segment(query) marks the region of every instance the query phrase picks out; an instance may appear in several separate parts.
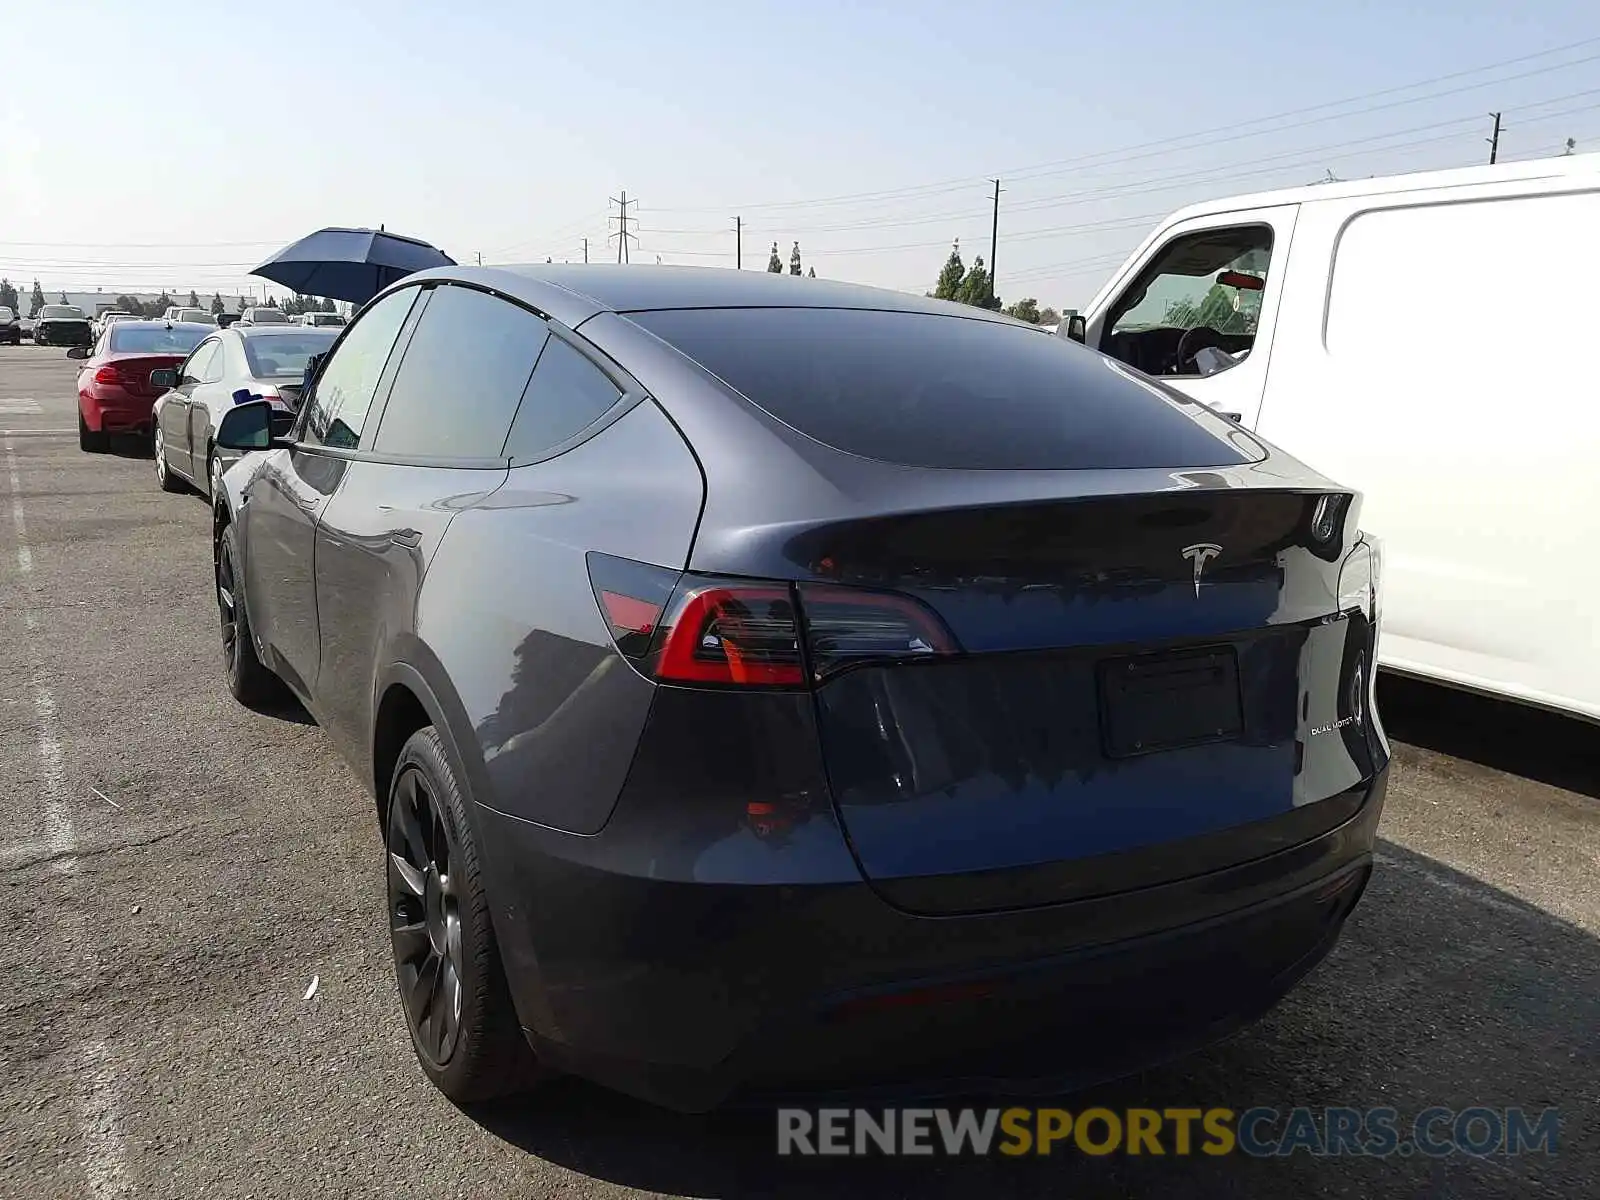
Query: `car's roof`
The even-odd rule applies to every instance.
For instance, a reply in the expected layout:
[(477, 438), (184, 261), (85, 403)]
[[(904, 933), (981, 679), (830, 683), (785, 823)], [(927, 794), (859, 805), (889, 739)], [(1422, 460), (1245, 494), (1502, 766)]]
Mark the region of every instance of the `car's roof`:
[(209, 323), (169, 321), (157, 318), (125, 321), (117, 324), (129, 327), (152, 328), (164, 329), (169, 327), (174, 329), (185, 328), (212, 330), (217, 328)]
[(1421, 191), (1495, 183), (1590, 175), (1600, 172), (1600, 153), (1568, 155), (1498, 164), (1372, 177), (1358, 180), (1308, 184), (1291, 188), (1216, 198), (1182, 208), (1161, 222), (1164, 227), (1191, 218), (1228, 212), (1321, 200)]
[(799, 307), (915, 312), (1010, 322), (999, 313), (912, 294), (828, 280), (723, 268), (604, 264), (531, 264), (495, 267), (461, 267), (433, 269), (408, 276), (396, 286), (433, 279), (455, 279), (497, 289), (573, 326), (601, 311), (621, 312), (692, 308), (776, 308)]
[(294, 323), (241, 326), (236, 323), (228, 327), (227, 332), (236, 334), (243, 338), (253, 338), (295, 336), (302, 336), (308, 327)]

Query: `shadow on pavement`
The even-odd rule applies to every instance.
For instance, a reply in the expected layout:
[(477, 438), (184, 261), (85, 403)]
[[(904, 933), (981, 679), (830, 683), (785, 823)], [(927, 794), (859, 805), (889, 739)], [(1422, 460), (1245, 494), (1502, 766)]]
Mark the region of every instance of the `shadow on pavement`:
[(1600, 729), (1581, 719), (1394, 675), (1381, 674), (1379, 684), (1379, 705), (1385, 727), (1391, 739), (1600, 799)]
[(472, 1113), (485, 1128), (528, 1152), (577, 1172), (653, 1192), (706, 1196), (960, 1197), (1121, 1195), (1203, 1197), (1600, 1195), (1600, 1153), (1594, 1083), (1600, 1064), (1600, 944), (1586, 932), (1423, 856), (1382, 842), (1375, 878), (1334, 953), (1268, 1017), (1230, 1040), (1179, 1062), (1059, 1102), (1074, 1110), (1098, 1103), (1111, 1107), (1395, 1107), (1404, 1133), (1418, 1113), (1432, 1105), (1561, 1108), (1563, 1126), (1557, 1154), (1487, 1159), (1360, 1158), (1132, 1157), (1087, 1158), (1069, 1147), (1043, 1159), (778, 1159), (773, 1116), (739, 1111), (692, 1118), (668, 1113), (574, 1080), (557, 1080), (522, 1101)]

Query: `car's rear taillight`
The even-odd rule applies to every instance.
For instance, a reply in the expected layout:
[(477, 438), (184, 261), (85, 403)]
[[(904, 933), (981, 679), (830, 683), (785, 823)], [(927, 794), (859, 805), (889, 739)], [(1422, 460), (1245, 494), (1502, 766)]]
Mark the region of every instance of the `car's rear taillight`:
[(615, 644), (624, 655), (635, 662), (641, 662), (649, 656), (652, 642), (663, 611), (671, 598), (681, 572), (592, 552), (586, 558), (592, 587)]
[(956, 643), (940, 621), (918, 601), (902, 595), (830, 585), (801, 584), (799, 590), (807, 637), (806, 641), (812, 673), (819, 680), (862, 662), (924, 658), (955, 653)]
[(108, 364), (98, 368), (94, 376), (94, 382), (98, 384), (119, 385), (123, 383), (123, 377), (116, 366)]
[(665, 683), (722, 687), (801, 688), (859, 664), (929, 658), (957, 652), (954, 640), (935, 615), (909, 596), (833, 585), (694, 576), (591, 553), (588, 558), (594, 593), (619, 650), (652, 676)]

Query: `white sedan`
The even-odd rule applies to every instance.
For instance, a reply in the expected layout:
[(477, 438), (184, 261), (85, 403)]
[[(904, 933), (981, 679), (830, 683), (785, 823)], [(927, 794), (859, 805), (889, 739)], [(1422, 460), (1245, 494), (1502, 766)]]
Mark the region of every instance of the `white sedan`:
[(178, 369), (154, 372), (151, 382), (168, 389), (155, 402), (152, 438), (157, 479), (163, 490), (180, 491), (191, 485), (214, 500), (221, 475), (241, 455), (215, 447), (215, 433), (224, 412), (237, 403), (265, 398), (278, 410), (274, 432), (286, 432), (297, 409), (306, 370), (312, 358), (329, 350), (341, 329), (287, 325), (235, 325), (216, 331), (201, 342)]

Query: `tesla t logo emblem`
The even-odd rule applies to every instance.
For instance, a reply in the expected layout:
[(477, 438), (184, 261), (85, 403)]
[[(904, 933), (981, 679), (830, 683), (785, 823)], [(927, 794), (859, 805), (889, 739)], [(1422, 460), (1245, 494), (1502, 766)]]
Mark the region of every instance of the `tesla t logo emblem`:
[(1193, 568), (1193, 579), (1195, 594), (1198, 598), (1203, 573), (1207, 564), (1222, 552), (1222, 547), (1216, 544), (1200, 543), (1182, 548), (1182, 557), (1191, 561)]

